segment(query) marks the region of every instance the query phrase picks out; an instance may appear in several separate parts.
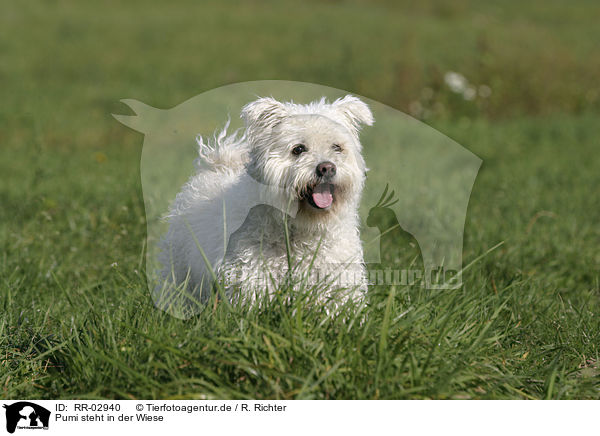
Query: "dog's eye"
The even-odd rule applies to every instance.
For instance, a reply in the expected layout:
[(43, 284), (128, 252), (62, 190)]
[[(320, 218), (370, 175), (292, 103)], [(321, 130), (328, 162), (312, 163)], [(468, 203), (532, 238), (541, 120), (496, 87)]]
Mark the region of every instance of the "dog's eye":
[(296, 155), (297, 156), (307, 151), (307, 149), (305, 145), (301, 144), (296, 144), (292, 150), (292, 154)]
[(342, 150), (343, 150), (341, 146), (337, 144), (333, 144), (332, 147), (333, 150), (337, 152), (342, 152)]

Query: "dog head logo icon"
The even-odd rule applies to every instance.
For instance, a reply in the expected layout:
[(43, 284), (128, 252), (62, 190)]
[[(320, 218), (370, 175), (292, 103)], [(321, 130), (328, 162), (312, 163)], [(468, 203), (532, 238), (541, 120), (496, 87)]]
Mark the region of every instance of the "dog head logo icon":
[(31, 402), (17, 402), (10, 405), (4, 405), (6, 417), (6, 428), (9, 433), (14, 433), (17, 428), (22, 429), (48, 429), (50, 416), (51, 412), (43, 407)]

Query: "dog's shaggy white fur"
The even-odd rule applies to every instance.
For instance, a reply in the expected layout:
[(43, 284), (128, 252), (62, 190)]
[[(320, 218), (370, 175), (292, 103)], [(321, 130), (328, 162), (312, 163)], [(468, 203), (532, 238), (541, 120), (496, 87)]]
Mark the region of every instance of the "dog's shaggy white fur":
[(359, 139), (361, 124), (372, 125), (372, 113), (366, 104), (354, 96), (347, 96), (330, 103), (323, 99), (305, 105), (280, 102), (272, 98), (261, 98), (246, 105), (241, 114), (246, 126), (244, 133), (227, 135), (227, 126), (210, 141), (198, 138), (200, 157), (197, 161), (197, 173), (185, 184), (175, 200), (168, 215), (169, 230), (162, 244), (161, 261), (163, 266), (162, 277), (167, 285), (184, 287), (204, 303), (214, 289), (214, 280), (224, 283), (228, 298), (239, 298), (252, 301), (262, 292), (270, 294), (285, 280), (292, 278), (307, 280), (310, 286), (323, 282), (329, 285), (315, 287), (321, 301), (333, 300), (336, 305), (348, 298), (360, 299), (366, 289), (366, 278), (359, 232), (358, 208), (366, 172)]

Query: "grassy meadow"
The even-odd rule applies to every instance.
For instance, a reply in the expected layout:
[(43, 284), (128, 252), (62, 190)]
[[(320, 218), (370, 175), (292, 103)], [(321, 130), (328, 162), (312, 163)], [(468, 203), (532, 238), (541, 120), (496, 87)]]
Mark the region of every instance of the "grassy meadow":
[[(462, 0), (446, 4), (432, 1), (224, 2), (107, 2), (95, 5), (70, 0), (26, 1), (3, 5), (0, 28), (0, 398), (56, 398), (459, 399), (600, 399), (600, 157), (598, 141), (600, 98), (599, 5), (593, 1), (476, 2)], [(262, 309), (211, 304), (191, 320), (178, 320), (155, 308), (144, 281), (146, 226), (139, 165), (144, 136), (119, 124), (110, 113), (130, 113), (118, 100), (131, 97), (160, 108), (170, 108), (202, 92), (231, 83), (267, 79), (293, 80), (327, 85), (376, 100), (414, 116), (458, 142), (484, 160), (469, 202), (464, 238), (464, 287), (454, 291), (428, 291), (415, 286), (373, 286), (366, 308), (346, 307), (342, 316), (331, 319), (317, 307), (290, 307), (283, 299), (271, 301)], [(456, 72), (466, 79), (461, 92), (450, 89), (447, 72)]]

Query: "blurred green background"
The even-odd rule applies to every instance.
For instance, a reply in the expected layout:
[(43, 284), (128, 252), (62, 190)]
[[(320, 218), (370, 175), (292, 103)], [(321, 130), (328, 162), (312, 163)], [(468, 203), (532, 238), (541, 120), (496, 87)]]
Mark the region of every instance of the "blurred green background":
[[(0, 382), (0, 397), (173, 397), (362, 398), (598, 398), (600, 230), (598, 122), (600, 111), (600, 3), (592, 0), (548, 1), (254, 1), (93, 2), (24, 0), (17, 2), (3, 1), (0, 14)], [(237, 332), (238, 326), (207, 319), (195, 326), (159, 317), (150, 300), (143, 282), (143, 254), (146, 229), (139, 170), (143, 136), (119, 124), (110, 113), (131, 113), (119, 100), (131, 97), (159, 108), (169, 108), (210, 89), (236, 82), (274, 79), (313, 82), (371, 98), (421, 119), (484, 159), (469, 205), (463, 259), (468, 263), (502, 240), (506, 243), (470, 269), (464, 302), (453, 304), (444, 296), (419, 303), (413, 319), (409, 308), (420, 299), (406, 291), (396, 290), (394, 308), (410, 315), (386, 320), (376, 304), (370, 322), (335, 339), (320, 327), (292, 333), (307, 338), (305, 366), (302, 358), (275, 360), (263, 330)], [(282, 354), (287, 345), (270, 336)], [(161, 337), (148, 340), (149, 331)]]
[[(0, 69), (3, 91), (2, 119), (27, 112), (61, 130), (76, 129), (77, 122), (95, 125), (109, 119), (106, 114), (119, 108), (118, 99), (131, 96), (158, 107), (171, 107), (199, 93), (230, 83), (264, 79), (283, 79), (318, 83), (357, 93), (419, 116), (418, 101), (432, 119), (466, 116), (505, 117), (598, 109), (600, 102), (598, 31), (599, 4), (593, 1), (580, 0), (569, 5), (559, 1), (535, 2), (504, 1), (500, 2), (373, 1), (289, 2), (283, 1), (205, 2), (78, 2), (53, 0), (4, 5), (0, 23), (2, 64)], [(449, 71), (459, 72), (475, 87), (488, 86), (492, 94), (469, 101), (449, 91), (443, 76)], [(73, 142), (91, 146), (103, 141), (92, 135)]]

